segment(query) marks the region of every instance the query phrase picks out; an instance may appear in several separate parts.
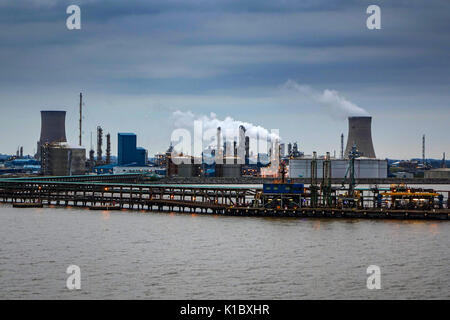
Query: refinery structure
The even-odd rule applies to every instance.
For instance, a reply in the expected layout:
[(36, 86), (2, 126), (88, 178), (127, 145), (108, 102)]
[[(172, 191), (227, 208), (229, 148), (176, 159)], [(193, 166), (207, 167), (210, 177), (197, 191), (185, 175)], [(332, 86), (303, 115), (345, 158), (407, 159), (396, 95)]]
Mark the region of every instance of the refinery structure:
[(85, 149), (78, 147), (72, 147), (67, 143), (66, 136), (65, 125), (66, 111), (41, 111), (41, 130), (40, 139), (37, 144), (38, 145), (36, 158), (41, 161), (41, 173), (44, 175), (56, 176), (71, 175), (77, 175), (84, 174), (86, 170), (86, 158)]
[[(317, 165), (317, 178), (322, 179), (325, 165), (329, 159), (330, 177), (334, 181), (342, 181), (348, 178), (350, 170), (356, 179), (363, 180), (384, 181), (389, 178), (406, 179), (420, 178), (437, 179), (450, 179), (450, 170), (446, 167), (445, 153), (441, 165), (433, 168), (426, 159), (426, 140), (424, 135), (422, 139), (422, 159), (415, 161), (400, 161), (394, 162), (377, 158), (372, 137), (372, 116), (352, 116), (348, 118), (348, 130), (346, 140), (343, 132), (340, 137), (340, 151), (338, 155), (325, 154), (321, 155), (316, 153), (309, 155), (302, 151), (297, 142), (284, 143), (278, 139), (268, 142), (266, 150), (252, 149), (250, 136), (244, 125), (240, 125), (234, 137), (230, 138), (220, 126), (216, 128), (215, 142), (207, 146), (199, 156), (177, 152), (171, 143), (166, 152), (149, 156), (148, 150), (138, 146), (138, 136), (133, 132), (117, 132), (117, 155), (111, 154), (112, 137), (110, 133), (105, 133), (102, 126), (97, 126), (95, 139), (91, 133), (89, 153), (82, 145), (83, 105), (82, 96), (80, 92), (79, 109), (79, 138), (78, 146), (66, 140), (66, 110), (44, 110), (40, 112), (41, 128), (36, 154), (32, 157), (24, 157), (23, 147), (19, 147), (16, 154), (0, 168), (0, 175), (25, 174), (29, 175), (62, 176), (93, 174), (118, 174), (142, 172), (159, 179), (184, 178), (202, 178), (206, 179), (221, 178), (233, 178), (236, 183), (238, 178), (280, 179), (280, 165), (283, 164), (286, 177), (293, 181), (306, 181), (312, 178), (311, 168)], [(350, 159), (353, 150), (354, 158)]]
[[(79, 142), (77, 146), (71, 145), (66, 136), (66, 111), (41, 111), (41, 130), (35, 157), (23, 157), (23, 148), (18, 148), (17, 156), (7, 161), (17, 166), (19, 170), (8, 172), (9, 168), (0, 168), (5, 173), (0, 178), (0, 202), (11, 203), (16, 207), (41, 207), (45, 205), (79, 206), (97, 210), (144, 209), (148, 210), (208, 213), (227, 215), (367, 218), (436, 219), (450, 220), (449, 201), (450, 191), (426, 188), (408, 187), (401, 178), (389, 176), (390, 166), (398, 174), (411, 163), (391, 163), (386, 159), (377, 159), (372, 138), (372, 117), (349, 117), (347, 142), (344, 150), (344, 133), (341, 137), (341, 148), (339, 157), (328, 152), (324, 155), (317, 154), (307, 155), (301, 151), (297, 142), (284, 144), (277, 135), (264, 142), (261, 149), (251, 150), (254, 142), (244, 125), (240, 125), (235, 136), (228, 136), (220, 126), (216, 128), (215, 143), (211, 144), (199, 155), (183, 154), (171, 144), (165, 153), (149, 157), (147, 150), (139, 146), (137, 134), (127, 132), (117, 132), (117, 156), (111, 155), (111, 135), (98, 125), (95, 151), (91, 132), (91, 145), (88, 157), (82, 143), (82, 95), (80, 94)], [(426, 147), (424, 135), (422, 151), (421, 169), (423, 180), (428, 178), (435, 183), (448, 183), (449, 177), (444, 154), (441, 168), (433, 170), (425, 155)], [(357, 187), (363, 182), (370, 187)]]
[[(355, 160), (354, 166), (355, 178), (374, 179), (383, 179), (388, 177), (388, 162), (384, 159), (376, 159), (372, 138), (372, 131), (371, 127), (372, 117), (348, 117), (348, 132), (347, 145), (344, 153), (343, 148), (343, 142), (344, 134), (341, 135), (341, 151), (339, 159), (335, 158), (331, 158), (331, 177), (337, 179), (344, 179), (348, 170), (349, 162), (349, 155), (355, 147), (359, 156)], [(313, 157), (294, 157), (289, 160), (289, 178), (311, 178), (311, 169)], [(321, 157), (321, 159), (317, 159), (318, 174), (318, 178), (322, 178), (325, 157)]]

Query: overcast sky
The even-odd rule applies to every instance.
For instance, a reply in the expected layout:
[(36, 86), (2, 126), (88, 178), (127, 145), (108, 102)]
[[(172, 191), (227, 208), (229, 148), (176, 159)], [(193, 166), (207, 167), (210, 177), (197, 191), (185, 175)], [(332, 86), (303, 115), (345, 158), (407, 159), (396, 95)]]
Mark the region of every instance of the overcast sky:
[[(174, 125), (173, 112), (178, 110), (202, 116), (213, 112), (220, 118), (229, 117), (279, 131), (284, 142), (296, 141), (305, 153), (335, 151), (339, 153), (341, 133), (347, 134), (346, 114), (337, 112), (312, 95), (295, 89), (296, 85), (320, 96), (325, 90), (333, 90), (339, 99), (365, 110), (373, 117), (373, 137), (375, 150), (379, 158), (402, 158), (421, 157), (421, 136), (427, 134), (427, 156), (441, 158), (444, 151), (450, 156), (450, 1), (366, 1), (214, 0), (145, 0), (85, 1), (45, 0), (0, 0), (0, 153), (14, 153), (19, 145), (23, 145), (26, 154), (34, 153), (40, 130), (40, 110), (67, 110), (66, 130), (69, 143), (76, 144), (78, 140), (78, 96), (81, 91), (85, 97), (84, 144), (89, 149), (91, 130), (94, 136), (97, 124), (113, 135), (113, 153), (117, 150), (117, 132), (134, 132), (138, 134), (138, 144), (148, 149), (150, 155), (167, 149)], [(66, 9), (71, 3), (81, 7), (81, 30), (67, 30), (66, 25)], [(374, 3), (381, 7), (381, 30), (368, 30), (366, 26), (366, 8)]]

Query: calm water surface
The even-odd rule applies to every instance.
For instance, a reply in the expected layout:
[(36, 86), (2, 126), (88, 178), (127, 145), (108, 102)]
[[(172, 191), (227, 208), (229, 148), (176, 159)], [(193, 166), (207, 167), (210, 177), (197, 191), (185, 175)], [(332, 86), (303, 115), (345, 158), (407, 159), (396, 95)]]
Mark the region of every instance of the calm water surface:
[[(0, 204), (0, 299), (103, 299), (326, 299), (393, 299), (422, 298), (427, 299), (450, 298), (450, 222), (395, 221), (225, 217), (128, 211), (96, 212), (87, 210), (50, 208), (38, 209), (16, 209)], [(81, 268), (81, 290), (69, 291), (66, 287), (66, 268), (73, 263)], [(373, 263), (381, 268), (381, 290), (367, 290), (366, 285), (366, 268)]]

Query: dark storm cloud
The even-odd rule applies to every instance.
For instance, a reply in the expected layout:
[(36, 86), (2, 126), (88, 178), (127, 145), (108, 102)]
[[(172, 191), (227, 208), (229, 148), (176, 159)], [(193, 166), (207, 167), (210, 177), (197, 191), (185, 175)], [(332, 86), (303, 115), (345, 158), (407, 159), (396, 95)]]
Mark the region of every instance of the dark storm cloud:
[[(217, 76), (241, 75), (253, 70), (258, 78), (265, 69), (277, 80), (289, 76), (283, 72), (284, 66), (291, 66), (292, 70), (309, 70), (312, 65), (320, 73), (319, 64), (329, 67), (330, 62), (337, 70), (348, 67), (349, 63), (370, 69), (399, 62), (412, 64), (427, 63), (423, 56), (435, 55), (431, 63), (444, 60), (449, 45), (448, 32), (442, 32), (449, 29), (445, 1), (425, 3), (418, 1), (382, 1), (383, 11), (383, 29), (377, 34), (365, 29), (365, 8), (368, 1), (175, 1), (83, 1), (30, 0), (26, 1), (1, 1), (2, 28), (0, 32), (4, 56), (11, 57), (5, 67), (6, 72), (12, 68), (8, 82), (22, 76), (15, 67), (29, 65), (27, 77), (33, 78), (33, 69), (41, 78), (44, 66), (40, 62), (47, 60), (53, 64), (48, 66), (46, 76), (50, 79), (55, 71), (55, 80), (61, 81), (57, 71), (63, 69), (73, 75), (84, 74), (83, 67), (89, 68), (92, 76), (98, 76), (127, 79), (135, 75), (135, 79), (155, 79), (171, 77), (193, 78)], [(82, 7), (82, 31), (69, 33), (65, 28), (65, 7), (72, 2)], [(95, 71), (89, 65), (96, 65)]]
[[(237, 97), (232, 106), (244, 116), (254, 116), (253, 112), (242, 107), (240, 97), (266, 97), (289, 79), (312, 86), (318, 90), (326, 88), (340, 90), (366, 108), (388, 110), (396, 100), (396, 109), (406, 108), (419, 110), (425, 105), (440, 111), (445, 116), (450, 78), (450, 27), (449, 22), (450, 2), (446, 0), (371, 1), (311, 0), (307, 1), (273, 0), (193, 0), (115, 0), (111, 1), (89, 0), (0, 0), (0, 80), (2, 97), (8, 96), (7, 102), (0, 103), (0, 111), (9, 108), (26, 90), (28, 99), (46, 103), (47, 99), (41, 98), (43, 91), (54, 93), (83, 90), (89, 93), (113, 94), (132, 110), (141, 108), (140, 99), (132, 96), (157, 95), (184, 96), (175, 102), (183, 105), (187, 99), (184, 95), (209, 97), (198, 99), (206, 111), (215, 111), (216, 105), (224, 106), (213, 95), (225, 95)], [(366, 28), (366, 7), (371, 4), (379, 4), (382, 10), (382, 30), (371, 31)], [(68, 31), (65, 25), (67, 16), (66, 9), (69, 4), (78, 4), (82, 11), (82, 30)], [(273, 101), (260, 102), (266, 105), (267, 109), (273, 108)], [(300, 109), (294, 103), (289, 111)]]

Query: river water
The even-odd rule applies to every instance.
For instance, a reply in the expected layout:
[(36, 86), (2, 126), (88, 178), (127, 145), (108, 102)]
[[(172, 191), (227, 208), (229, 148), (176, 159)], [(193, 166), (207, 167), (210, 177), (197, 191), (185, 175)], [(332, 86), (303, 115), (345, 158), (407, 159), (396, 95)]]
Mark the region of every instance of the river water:
[[(319, 219), (227, 217), (130, 211), (101, 212), (72, 208), (16, 209), (6, 205), (0, 205), (0, 299), (262, 299), (403, 299), (416, 298), (431, 299), (450, 298), (450, 221), (341, 220)], [(81, 290), (67, 290), (66, 285), (68, 265), (78, 265), (81, 270)], [(381, 271), (381, 290), (366, 289), (368, 265), (378, 265)]]

